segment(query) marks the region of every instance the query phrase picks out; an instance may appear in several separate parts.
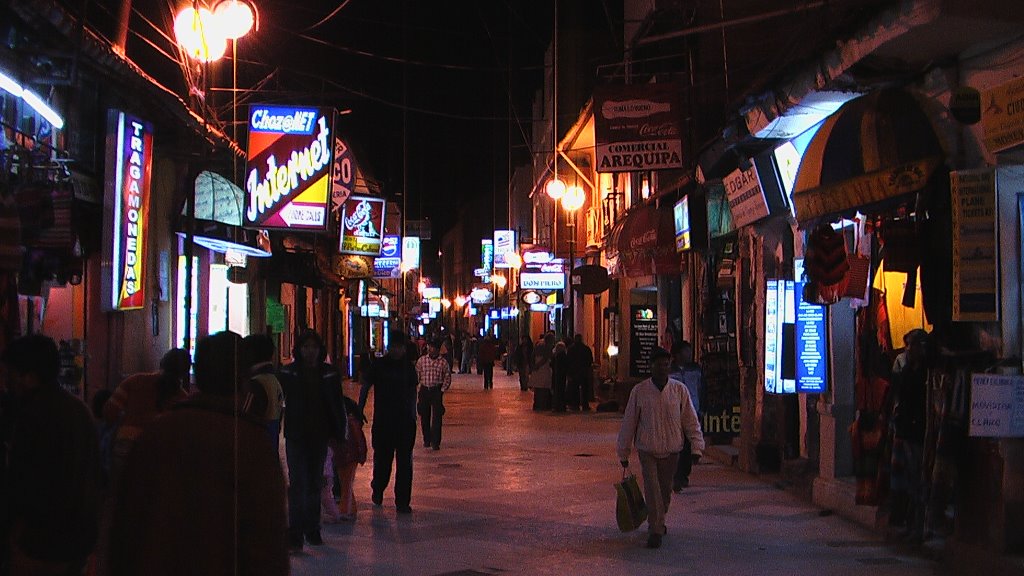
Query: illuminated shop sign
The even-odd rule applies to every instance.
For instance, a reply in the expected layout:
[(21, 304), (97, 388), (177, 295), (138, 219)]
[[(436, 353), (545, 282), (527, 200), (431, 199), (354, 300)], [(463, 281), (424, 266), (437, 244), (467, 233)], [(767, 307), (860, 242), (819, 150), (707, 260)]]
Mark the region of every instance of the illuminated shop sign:
[(492, 239), (481, 239), (481, 268), (489, 273), (494, 267), (494, 245)]
[(407, 236), (402, 238), (402, 246), (401, 259), (402, 267), (407, 270), (411, 270), (419, 268), (420, 264), (420, 238), (415, 236)]
[(332, 185), (332, 169), (334, 165), (334, 110), (326, 108), (284, 107), (256, 105), (250, 107), (248, 127), (249, 131), (245, 185), (247, 200), (244, 212), (245, 227), (322, 231), (327, 229), (327, 217)]
[(111, 273), (109, 277), (109, 304), (112, 310), (127, 310), (144, 308), (145, 302), (146, 271), (145, 258), (146, 227), (148, 219), (153, 142), (153, 130), (151, 124), (123, 112), (111, 111), (108, 120), (107, 171), (105, 226), (109, 241), (104, 244), (110, 251)]
[(401, 246), (402, 242), (400, 237), (396, 235), (385, 235), (382, 242), (380, 254), (374, 261), (374, 277), (381, 278), (389, 278), (398, 277), (400, 273), (401, 257), (402, 253)]
[(385, 208), (385, 202), (383, 198), (358, 195), (352, 195), (347, 199), (341, 214), (339, 246), (339, 253), (372, 256), (378, 256), (382, 247), (384, 226)]
[(770, 393), (823, 393), (827, 387), (827, 369), (825, 317), (824, 306), (806, 303), (801, 296), (804, 283), (787, 280), (768, 280), (766, 287), (765, 318), (765, 390)]
[(675, 241), (676, 251), (681, 252), (691, 249), (692, 245), (691, 242), (690, 221), (688, 201), (688, 196), (685, 196), (675, 203), (673, 212), (674, 220)]
[(516, 252), (515, 235), (515, 231), (511, 230), (495, 230), (493, 243), (494, 255), (494, 268), (511, 268), (512, 266), (506, 259), (506, 255), (511, 254)]

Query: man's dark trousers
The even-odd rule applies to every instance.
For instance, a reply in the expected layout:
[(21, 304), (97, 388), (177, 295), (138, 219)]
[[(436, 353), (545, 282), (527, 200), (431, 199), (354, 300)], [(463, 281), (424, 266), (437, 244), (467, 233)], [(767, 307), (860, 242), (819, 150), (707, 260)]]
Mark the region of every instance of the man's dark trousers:
[(443, 392), (440, 386), (426, 387), (420, 387), (418, 402), (418, 412), (420, 417), (424, 446), (439, 447), (441, 440), (442, 421), (444, 412), (443, 399)]
[(395, 461), (395, 503), (397, 508), (404, 508), (410, 506), (413, 475), (413, 464), (412, 455), (415, 442), (416, 423), (414, 419), (398, 422), (377, 423), (376, 418), (372, 428), (373, 460), (373, 478), (370, 485), (376, 495), (382, 495), (389, 483), (392, 470), (392, 461)]
[(286, 439), (286, 456), (289, 473), (288, 500), (289, 516), (289, 532), (293, 538), (299, 538), (301, 535), (319, 530), (321, 513), (321, 485), (327, 449), (327, 441), (322, 442)]
[(484, 379), (484, 388), (489, 389), (493, 388), (494, 363), (484, 363), (482, 367)]

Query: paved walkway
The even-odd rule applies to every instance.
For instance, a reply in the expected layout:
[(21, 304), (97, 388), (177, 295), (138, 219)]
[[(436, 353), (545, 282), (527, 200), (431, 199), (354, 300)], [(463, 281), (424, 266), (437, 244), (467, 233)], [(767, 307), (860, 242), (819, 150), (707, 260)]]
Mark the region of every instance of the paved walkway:
[(618, 414), (572, 413), (561, 415), (531, 412), (532, 395), (518, 390), (517, 379), (496, 374), (494, 390), (484, 391), (480, 375), (458, 376), (446, 397), (447, 410), (441, 451), (425, 450), (418, 436), (414, 458), (413, 515), (397, 516), (390, 487), (380, 509), (369, 504), (370, 464), (358, 469), (356, 496), (361, 508), (356, 522), (324, 526), (325, 547), (309, 547), (291, 559), (294, 575), (377, 575), (386, 576), (571, 575), (831, 575), (913, 576), (938, 573), (936, 563), (886, 546), (877, 536), (836, 516), (823, 516), (818, 509), (757, 478), (715, 463), (701, 463), (693, 472), (689, 489), (673, 499), (667, 522), (669, 532), (661, 549), (644, 549), (645, 528), (624, 535), (615, 527), (613, 483), (621, 476), (613, 445), (621, 418)]

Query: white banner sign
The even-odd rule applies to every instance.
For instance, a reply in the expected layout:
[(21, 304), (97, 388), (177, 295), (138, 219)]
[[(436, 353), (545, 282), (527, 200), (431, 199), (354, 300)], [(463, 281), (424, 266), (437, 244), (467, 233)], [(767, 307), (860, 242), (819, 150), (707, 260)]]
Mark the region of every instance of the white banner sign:
[(760, 182), (756, 167), (752, 165), (748, 170), (735, 170), (723, 180), (727, 195), (734, 226), (738, 228), (757, 221), (769, 215), (769, 209)]
[(1024, 437), (1024, 377), (989, 374), (972, 374), (969, 437)]

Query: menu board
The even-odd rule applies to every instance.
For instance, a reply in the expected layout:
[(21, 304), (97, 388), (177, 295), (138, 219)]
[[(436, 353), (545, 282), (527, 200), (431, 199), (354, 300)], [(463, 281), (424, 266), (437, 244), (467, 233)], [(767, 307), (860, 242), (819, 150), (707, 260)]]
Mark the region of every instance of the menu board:
[(630, 375), (634, 377), (648, 377), (650, 373), (650, 357), (658, 342), (657, 308), (653, 306), (634, 305), (630, 307), (631, 317)]
[[(811, 304), (800, 298), (797, 304), (795, 333), (797, 342), (796, 375), (796, 392), (801, 393), (823, 393), (826, 388), (827, 376), (825, 328), (825, 309), (823, 305)], [(803, 282), (795, 282), (795, 294), (803, 294)]]

